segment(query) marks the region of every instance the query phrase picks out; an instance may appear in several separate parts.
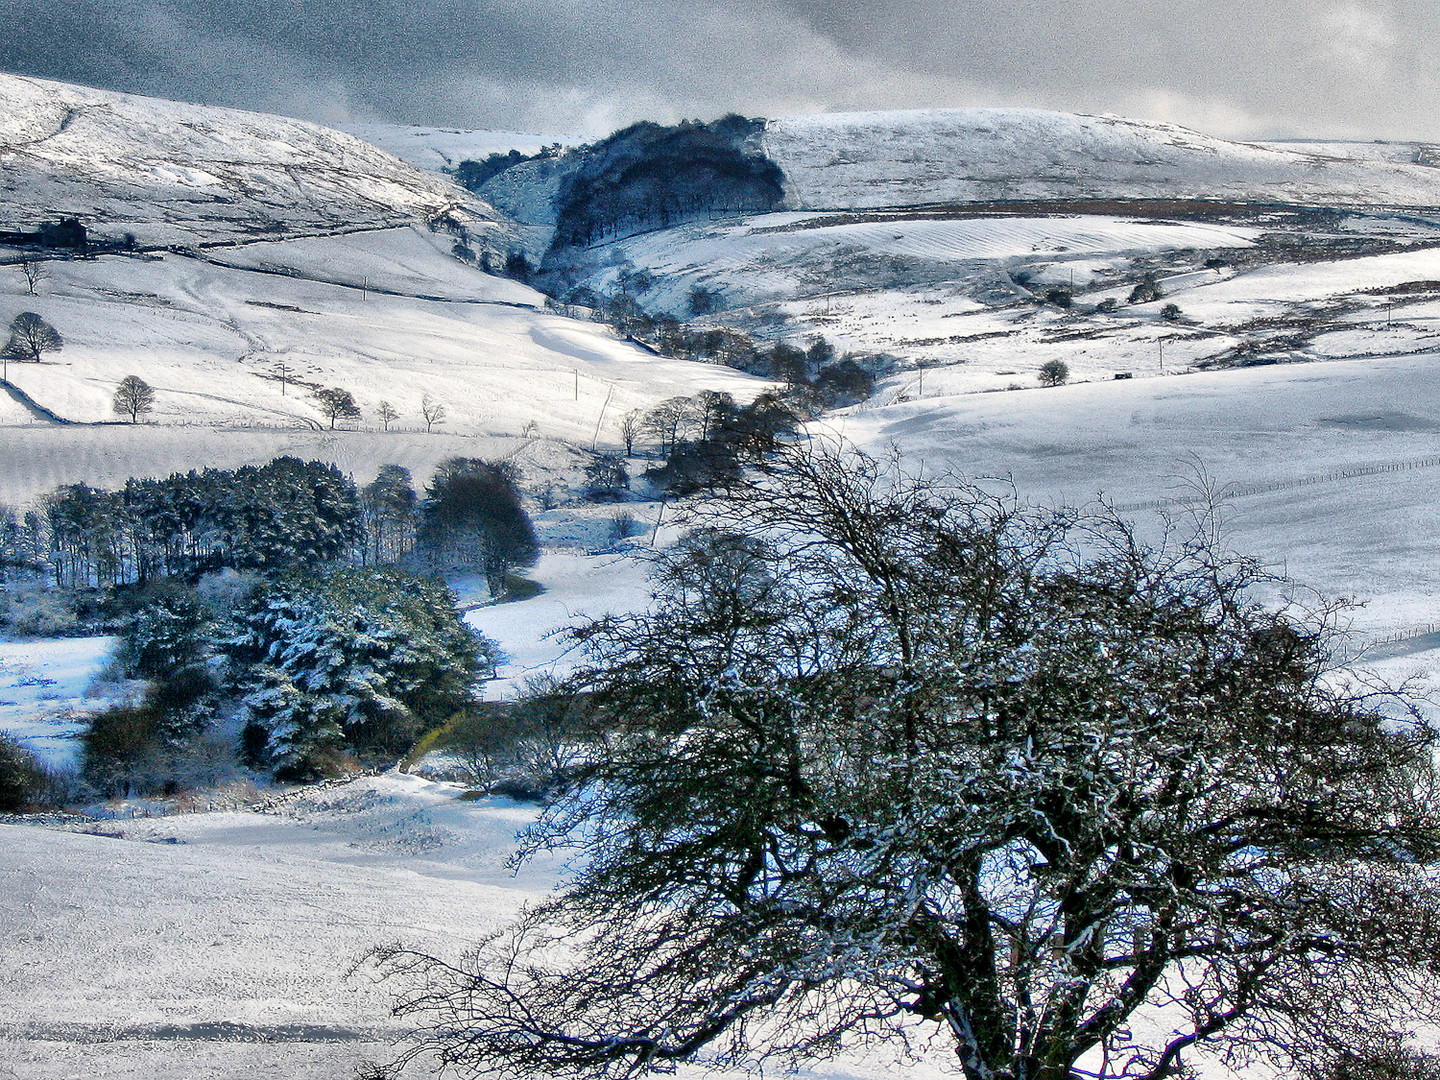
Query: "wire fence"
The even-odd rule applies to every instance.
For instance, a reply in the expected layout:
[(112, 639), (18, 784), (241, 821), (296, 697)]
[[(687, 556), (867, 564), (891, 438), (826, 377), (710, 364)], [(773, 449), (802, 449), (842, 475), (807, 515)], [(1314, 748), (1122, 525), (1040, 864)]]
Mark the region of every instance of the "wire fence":
[[(1440, 467), (1440, 455), (1412, 460), (1351, 467), (1319, 475), (1247, 486), (1227, 485), (1218, 492), (1222, 499), (1246, 497), (1300, 488), (1361, 477)], [(1117, 504), (1114, 510), (1124, 513), (1200, 504), (1205, 501), (1204, 496), (1166, 498), (1133, 503)]]
[(1372, 639), (1369, 643), (1370, 647), (1390, 645), (1432, 636), (1440, 634), (1440, 623), (1432, 622), (1422, 627), (1405, 629), (1379, 638)]

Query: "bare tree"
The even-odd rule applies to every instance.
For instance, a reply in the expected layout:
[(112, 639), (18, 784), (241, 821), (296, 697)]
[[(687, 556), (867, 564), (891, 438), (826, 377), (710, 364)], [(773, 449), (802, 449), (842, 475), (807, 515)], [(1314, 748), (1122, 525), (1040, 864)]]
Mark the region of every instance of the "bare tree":
[(399, 418), (399, 413), (390, 402), (383, 400), (379, 402), (376, 411), (376, 416), (382, 423), (384, 430), (388, 431), (388, 424)]
[(691, 409), (691, 416), (699, 427), (697, 441), (705, 442), (725, 420), (734, 416), (737, 410), (733, 396), (725, 392), (703, 389), (694, 396)]
[(40, 363), (43, 353), (60, 349), (63, 345), (63, 340), (59, 332), (39, 315), (33, 312), (22, 312), (12, 320), (10, 338), (3, 351), (6, 358), (21, 361)]
[(359, 419), (361, 412), (352, 395), (349, 391), (339, 388), (320, 388), (312, 394), (320, 410), (330, 421), (330, 428), (334, 429), (337, 419)]
[(421, 409), (421, 414), (426, 426), (427, 433), (431, 432), (435, 424), (444, 422), (447, 412), (444, 405), (427, 394), (422, 398)]
[(151, 412), (156, 394), (151, 386), (135, 375), (126, 375), (118, 385), (112, 401), (113, 409), (117, 414), (128, 415), (132, 424), (138, 422), (139, 415)]
[(643, 412), (637, 409), (633, 409), (623, 415), (620, 421), (619, 431), (625, 447), (625, 457), (634, 457), (634, 443), (643, 428), (644, 418)]
[(681, 437), (681, 432), (694, 416), (695, 404), (689, 397), (675, 396), (659, 402), (643, 416), (643, 429), (655, 439), (660, 457), (668, 458), (674, 451)]
[(37, 287), (40, 281), (49, 277), (49, 271), (42, 261), (31, 258), (23, 258), (17, 265), (26, 282), (28, 296), (37, 296)]
[(563, 849), (574, 871), (566, 887), (459, 962), (391, 948), (375, 955), (405, 985), (396, 1010), (416, 1023), (409, 1057), (434, 1053), (462, 1076), (612, 1078), (667, 1071), (697, 1058), (709, 1069), (805, 1064), (858, 1041), (949, 1042), (965, 1080), (1160, 1080), (1184, 1075), (1192, 1046), (1270, 1057), (1281, 1071), (1440, 1020), (1432, 973), (1440, 947), (1440, 806), (1434, 735), (1417, 711), (1331, 668), (1327, 618), (1258, 604), (1259, 564), (1217, 548), (1207, 525), (1157, 548), (1112, 515), (1033, 509), (946, 478), (918, 478), (865, 458), (791, 450), (711, 505), (706, 525), (659, 564), (655, 602), (645, 614), (609, 617), (576, 633), (590, 660), (566, 687), (609, 727), (528, 838), (527, 852)]

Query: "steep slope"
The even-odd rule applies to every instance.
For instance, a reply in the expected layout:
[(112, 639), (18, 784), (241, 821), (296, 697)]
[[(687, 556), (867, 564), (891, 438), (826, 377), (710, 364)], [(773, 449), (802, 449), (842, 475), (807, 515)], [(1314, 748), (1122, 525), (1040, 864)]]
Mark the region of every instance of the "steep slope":
[[(1028, 109), (966, 109), (833, 114), (792, 117), (768, 122), (763, 139), (765, 152), (786, 173), (789, 204), (802, 209), (860, 209), (1018, 200), (1159, 200), (1182, 199), (1310, 204), (1440, 206), (1440, 169), (1427, 165), (1327, 152), (1325, 144), (1267, 145), (1227, 142), (1181, 127), (1106, 116), (1089, 116)], [(1429, 160), (1416, 146), (1409, 157)]]
[(132, 232), (141, 245), (172, 245), (241, 240), (258, 236), (304, 235), (409, 223), (448, 215), (478, 231), (495, 231), (496, 215), (487, 205), (440, 177), (421, 171), (351, 135), (297, 120), (236, 110), (177, 103), (0, 73), (0, 218), (9, 228), (30, 227), (64, 216), (77, 217), (96, 234), (117, 238)]

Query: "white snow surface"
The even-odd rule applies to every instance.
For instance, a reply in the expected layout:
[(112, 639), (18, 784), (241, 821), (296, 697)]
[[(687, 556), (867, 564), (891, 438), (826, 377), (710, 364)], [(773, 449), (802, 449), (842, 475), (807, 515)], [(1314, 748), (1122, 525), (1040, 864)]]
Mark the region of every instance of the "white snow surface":
[(446, 213), (468, 220), (476, 229), (491, 228), (496, 215), (484, 203), (442, 178), (420, 170), (354, 136), (314, 124), (271, 115), (117, 93), (0, 72), (0, 193), (10, 225), (34, 226), (64, 216), (76, 216), (99, 235), (115, 239), (131, 231), (143, 246), (241, 240), (263, 235), (326, 233), (422, 220)]
[(1440, 350), (1413, 357), (1285, 365), (979, 394), (946, 392), (943, 382), (926, 378), (926, 397), (892, 404), (878, 400), (816, 426), (827, 438), (845, 440), (877, 454), (897, 446), (912, 467), (981, 479), (982, 485), (1046, 504), (1094, 505), (1101, 496), (1158, 538), (1162, 509), (1185, 527), (1185, 506), (1202, 471), (1218, 488), (1224, 540), (1234, 550), (1258, 556), (1265, 565), (1330, 598), (1351, 597), (1366, 605), (1350, 614), (1356, 648), (1377, 638), (1429, 629), (1440, 620), (1440, 511), (1431, 493), (1440, 469), (1440, 397), (1434, 386)]
[(460, 162), (468, 160), (482, 161), (492, 154), (514, 150), (528, 156), (539, 152), (542, 147), (555, 145), (570, 146), (583, 141), (576, 136), (517, 132), (499, 130), (442, 128), (375, 123), (342, 123), (335, 126), (419, 168), (434, 171), (453, 170)]
[(82, 833), (0, 824), (0, 1014), (0, 1075), (21, 1080), (64, 1080), (81, 1075), (140, 1080), (224, 1080), (257, 1075), (338, 1080), (363, 1060), (388, 1060), (396, 1027), (389, 1015), (389, 990), (348, 969), (369, 947), (394, 940), (456, 958), (465, 945), (512, 918), (524, 901), (542, 894), (556, 878), (556, 859), (536, 861), (517, 878), (503, 865), (517, 831), (534, 818), (534, 809), (500, 800), (460, 801), (461, 789), (396, 773), (259, 801), (255, 808), (93, 822)]
[(103, 691), (95, 683), (109, 661), (117, 639), (107, 636), (0, 642), (0, 730), (15, 737), (35, 752), (47, 766), (64, 772), (77, 767), (79, 759), (78, 739), (93, 712), (112, 704), (122, 686)]
[[(293, 233), (349, 232), (180, 254), (52, 261), (35, 297), (0, 266), (0, 321), (33, 309), (60, 328), (67, 344), (39, 365), (8, 365), (10, 381), (73, 425), (48, 425), (0, 394), (0, 499), (19, 505), (64, 481), (117, 485), (127, 477), (266, 461), (280, 453), (333, 461), (363, 484), (382, 462), (405, 464), (422, 484), (436, 460), (457, 455), (516, 460), (532, 480), (574, 469), (582, 448), (616, 449), (621, 414), (708, 387), (748, 398), (765, 384), (726, 369), (656, 358), (596, 326), (544, 313), (540, 295), (451, 259), (449, 236), (411, 227), (454, 190), (348, 138), (310, 125), (0, 76), (0, 163), (17, 219), (30, 226), (62, 209), (163, 243), (242, 239), (271, 220)], [(1331, 594), (1370, 600), (1353, 618), (1358, 642), (1440, 625), (1440, 523), (1431, 488), (1440, 470), (1440, 298), (1389, 289), (1440, 278), (1440, 254), (1421, 252), (1171, 276), (1163, 285), (1191, 322), (1163, 322), (1156, 303), (1099, 313), (979, 303), (974, 283), (1020, 261), (1043, 283), (1075, 283), (1091, 306), (1132, 257), (1180, 248), (1246, 248), (1248, 229), (1114, 217), (830, 222), (790, 213), (627, 240), (624, 257), (662, 272), (677, 305), (695, 282), (780, 305), (845, 348), (883, 349), (931, 366), (895, 372), (870, 402), (815, 426), (879, 454), (896, 444), (914, 468), (955, 471), (1037, 500), (1083, 502), (1101, 493), (1157, 535), (1156, 506), (1178, 507), (1198, 467), (1223, 486), (1229, 543)], [(345, 972), (365, 947), (391, 938), (454, 955), (556, 880), (554, 860), (513, 879), (500, 863), (533, 810), (499, 801), (461, 802), (454, 787), (392, 774), (239, 809), (101, 822), (85, 833), (0, 824), (0, 1080), (338, 1078), (363, 1059), (389, 1056), (388, 993)], [(797, 205), (844, 208), (990, 198), (1188, 197), (1187, 192), (1433, 203), (1439, 173), (1392, 155), (1227, 144), (1170, 127), (1015, 110), (815, 117), (771, 123), (766, 142), (790, 175)], [(642, 553), (659, 507), (634, 506), (645, 532), (628, 543), (599, 543), (609, 508), (538, 515), (547, 550), (531, 574), (544, 591), (525, 601), (472, 608), (465, 616), (508, 654), (492, 695), (576, 660), (555, 628), (651, 602)], [(63, 762), (109, 648), (108, 639), (0, 644), (0, 722)], [(1343, 304), (1332, 326), (1270, 367), (1197, 373), (1191, 367), (1242, 339), (1246, 324)], [(158, 390), (147, 424), (107, 423), (115, 381), (134, 372)], [(366, 414), (355, 430), (327, 431), (308, 394), (317, 385), (350, 388)], [(871, 1058), (816, 1070), (831, 1080), (894, 1074), (894, 1064)], [(1422, 670), (1434, 641), (1415, 636), (1386, 662), (1390, 671)], [(1071, 366), (1072, 385), (1039, 390), (1034, 370), (1053, 357)], [(446, 404), (446, 421), (427, 434), (417, 413), (426, 393)], [(883, 261), (936, 268), (934, 278), (886, 281)], [(835, 270), (868, 274), (868, 292), (836, 294)], [(382, 399), (403, 414), (387, 432), (373, 418)]]
[(967, 295), (995, 288), (1016, 292), (1002, 274), (1006, 266), (1054, 261), (1081, 271), (1079, 284), (1085, 284), (1099, 268), (1133, 256), (1187, 249), (1230, 249), (1250, 246), (1258, 228), (1200, 222), (1158, 221), (1108, 215), (1083, 215), (928, 218), (909, 215), (831, 215), (803, 212), (785, 212), (712, 222), (696, 222), (640, 235), (595, 248), (576, 261), (588, 286), (601, 293), (615, 289), (620, 270), (628, 266), (650, 272), (656, 283), (644, 296), (648, 308), (685, 314), (691, 289), (699, 286), (718, 292), (726, 309), (808, 297), (830, 298), (941, 282), (966, 289)]
[(785, 172), (789, 204), (800, 209), (879, 208), (943, 203), (1041, 199), (1200, 199), (1367, 205), (1440, 205), (1440, 170), (1384, 158), (1349, 156), (1217, 139), (1179, 126), (1127, 119), (1015, 108), (817, 114), (768, 121), (763, 138), (764, 150)]
[[(115, 485), (123, 479), (209, 465), (232, 467), (286, 453), (334, 461), (364, 484), (382, 462), (404, 464), (423, 482), (435, 461), (451, 456), (541, 455), (548, 440), (612, 450), (619, 445), (618, 421), (628, 411), (707, 387), (748, 400), (768, 384), (730, 369), (658, 357), (620, 339), (606, 327), (543, 312), (543, 297), (527, 287), (477, 271), (440, 250), (446, 242), (422, 228), (404, 227), (358, 234), (249, 245), (199, 256), (109, 256), (49, 262), (37, 296), (26, 296), (20, 274), (0, 266), (0, 320), (22, 310), (35, 311), (61, 331), (66, 344), (39, 364), (7, 364), (8, 380), (40, 405), (74, 424), (62, 427), (40, 421), (0, 393), (0, 444), (9, 464), (0, 474), (0, 500), (22, 504), (63, 481)], [(115, 385), (126, 374), (137, 374), (156, 390), (154, 410), (139, 425), (119, 424), (111, 404)], [(363, 414), (348, 430), (330, 431), (311, 394), (318, 387), (351, 390)], [(447, 411), (427, 434), (420, 409), (427, 394)], [(380, 401), (388, 401), (401, 415), (386, 432), (375, 416)]]

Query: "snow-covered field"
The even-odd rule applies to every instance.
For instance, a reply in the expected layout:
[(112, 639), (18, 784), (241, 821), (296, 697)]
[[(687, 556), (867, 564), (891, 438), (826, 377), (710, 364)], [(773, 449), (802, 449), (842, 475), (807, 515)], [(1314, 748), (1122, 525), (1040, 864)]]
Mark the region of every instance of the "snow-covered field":
[(260, 808), (93, 822), (77, 832), (0, 824), (0, 1067), (0, 1077), (34, 1080), (103, 1076), (120, 1080), (224, 1080), (261, 1075), (296, 1080), (342, 1080), (361, 1060), (388, 1060), (396, 1029), (388, 1014), (388, 991), (348, 969), (370, 946), (394, 940), (455, 955), (464, 943), (507, 921), (525, 900), (546, 890), (555, 878), (555, 862), (538, 862), (516, 878), (502, 865), (516, 831), (533, 818), (533, 810), (500, 800), (462, 801), (460, 788), (389, 774), (262, 803)]
[[(1440, 226), (1380, 215), (1355, 220), (1368, 238), (1389, 237), (1392, 225), (1416, 247), (1360, 256), (1289, 256), (1272, 239), (1270, 255), (1253, 252), (1264, 230), (1257, 225), (1073, 215), (960, 218), (889, 214), (855, 222), (833, 215), (787, 213), (675, 227), (596, 247), (578, 265), (584, 283), (602, 293), (616, 288), (623, 270), (643, 271), (651, 282), (638, 296), (649, 310), (685, 313), (692, 287), (714, 290), (726, 310), (712, 320), (803, 343), (809, 334), (821, 334), (841, 351), (891, 356), (904, 371), (886, 392), (913, 396), (1032, 387), (1042, 364), (1062, 360), (1076, 381), (1163, 374), (1227, 362), (1241, 349), (1268, 361), (1419, 356), (1435, 348), (1440, 325), (1440, 246)], [(1163, 296), (1148, 303), (1127, 303), (1142, 270), (1153, 267)], [(1054, 288), (1073, 294), (1072, 307), (1045, 302)]]
[(828, 432), (875, 452), (897, 445), (917, 468), (954, 470), (969, 477), (1010, 477), (1023, 498), (1080, 505), (1101, 495), (1141, 522), (1154, 521), (1155, 504), (1189, 497), (1198, 467), (1221, 487), (1228, 543), (1332, 597), (1352, 596), (1370, 605), (1355, 614), (1356, 629), (1370, 638), (1417, 629), (1440, 619), (1440, 508), (1430, 494), (1440, 473), (1440, 395), (1436, 391), (1440, 351), (1410, 358), (1285, 365), (984, 394), (947, 394), (927, 376), (925, 398), (889, 405), (880, 400), (825, 423)]
[[(588, 258), (584, 283), (599, 292), (613, 291), (622, 268), (631, 267), (653, 274), (656, 283), (642, 296), (648, 308), (686, 314), (690, 290), (697, 285), (719, 292), (725, 308), (743, 308), (770, 302), (819, 297), (834, 305), (863, 290), (913, 289), (928, 283), (968, 283), (967, 296), (992, 288), (1006, 267), (1049, 261), (1063, 262), (1065, 273), (1057, 283), (1067, 283), (1069, 272), (1078, 270), (1080, 286), (1136, 256), (1185, 249), (1223, 249), (1248, 247), (1258, 229), (1196, 222), (1170, 222), (1103, 216), (927, 218), (901, 214), (875, 216), (878, 220), (851, 221), (845, 216), (787, 212), (709, 223), (695, 223), (641, 235), (596, 249)], [(1008, 300), (1024, 293), (1008, 281), (999, 289)]]
[(78, 764), (77, 738), (87, 723), (89, 714), (113, 702), (114, 691), (104, 692), (96, 684), (108, 661), (116, 639), (108, 636), (51, 640), (0, 641), (0, 729), (23, 741), (51, 767), (65, 770)]
[[(504, 456), (537, 439), (562, 439), (579, 446), (617, 447), (620, 417), (670, 396), (712, 388), (748, 401), (767, 384), (732, 370), (657, 357), (621, 340), (605, 327), (545, 313), (541, 295), (517, 283), (481, 273), (444, 253), (427, 230), (404, 227), (358, 235), (259, 244), (222, 253), (228, 265), (176, 254), (51, 262), (35, 297), (25, 295), (20, 274), (0, 267), (0, 311), (34, 310), (60, 331), (66, 344), (39, 364), (7, 364), (8, 380), (40, 405), (77, 426), (42, 423), (9, 397), (0, 394), (0, 446), (10, 464), (0, 479), (0, 499), (21, 503), (65, 480), (103, 484), (179, 469), (268, 459), (281, 452), (333, 460), (365, 482), (384, 461), (411, 466), (419, 479), (443, 456)], [(141, 425), (120, 424), (110, 404), (116, 384), (127, 373), (140, 376), (156, 390), (154, 410)], [(310, 393), (317, 387), (341, 387), (352, 392), (363, 416), (332, 433)], [(427, 396), (444, 407), (446, 417), (426, 433), (421, 407)], [(386, 432), (376, 413), (381, 400), (400, 414)]]

